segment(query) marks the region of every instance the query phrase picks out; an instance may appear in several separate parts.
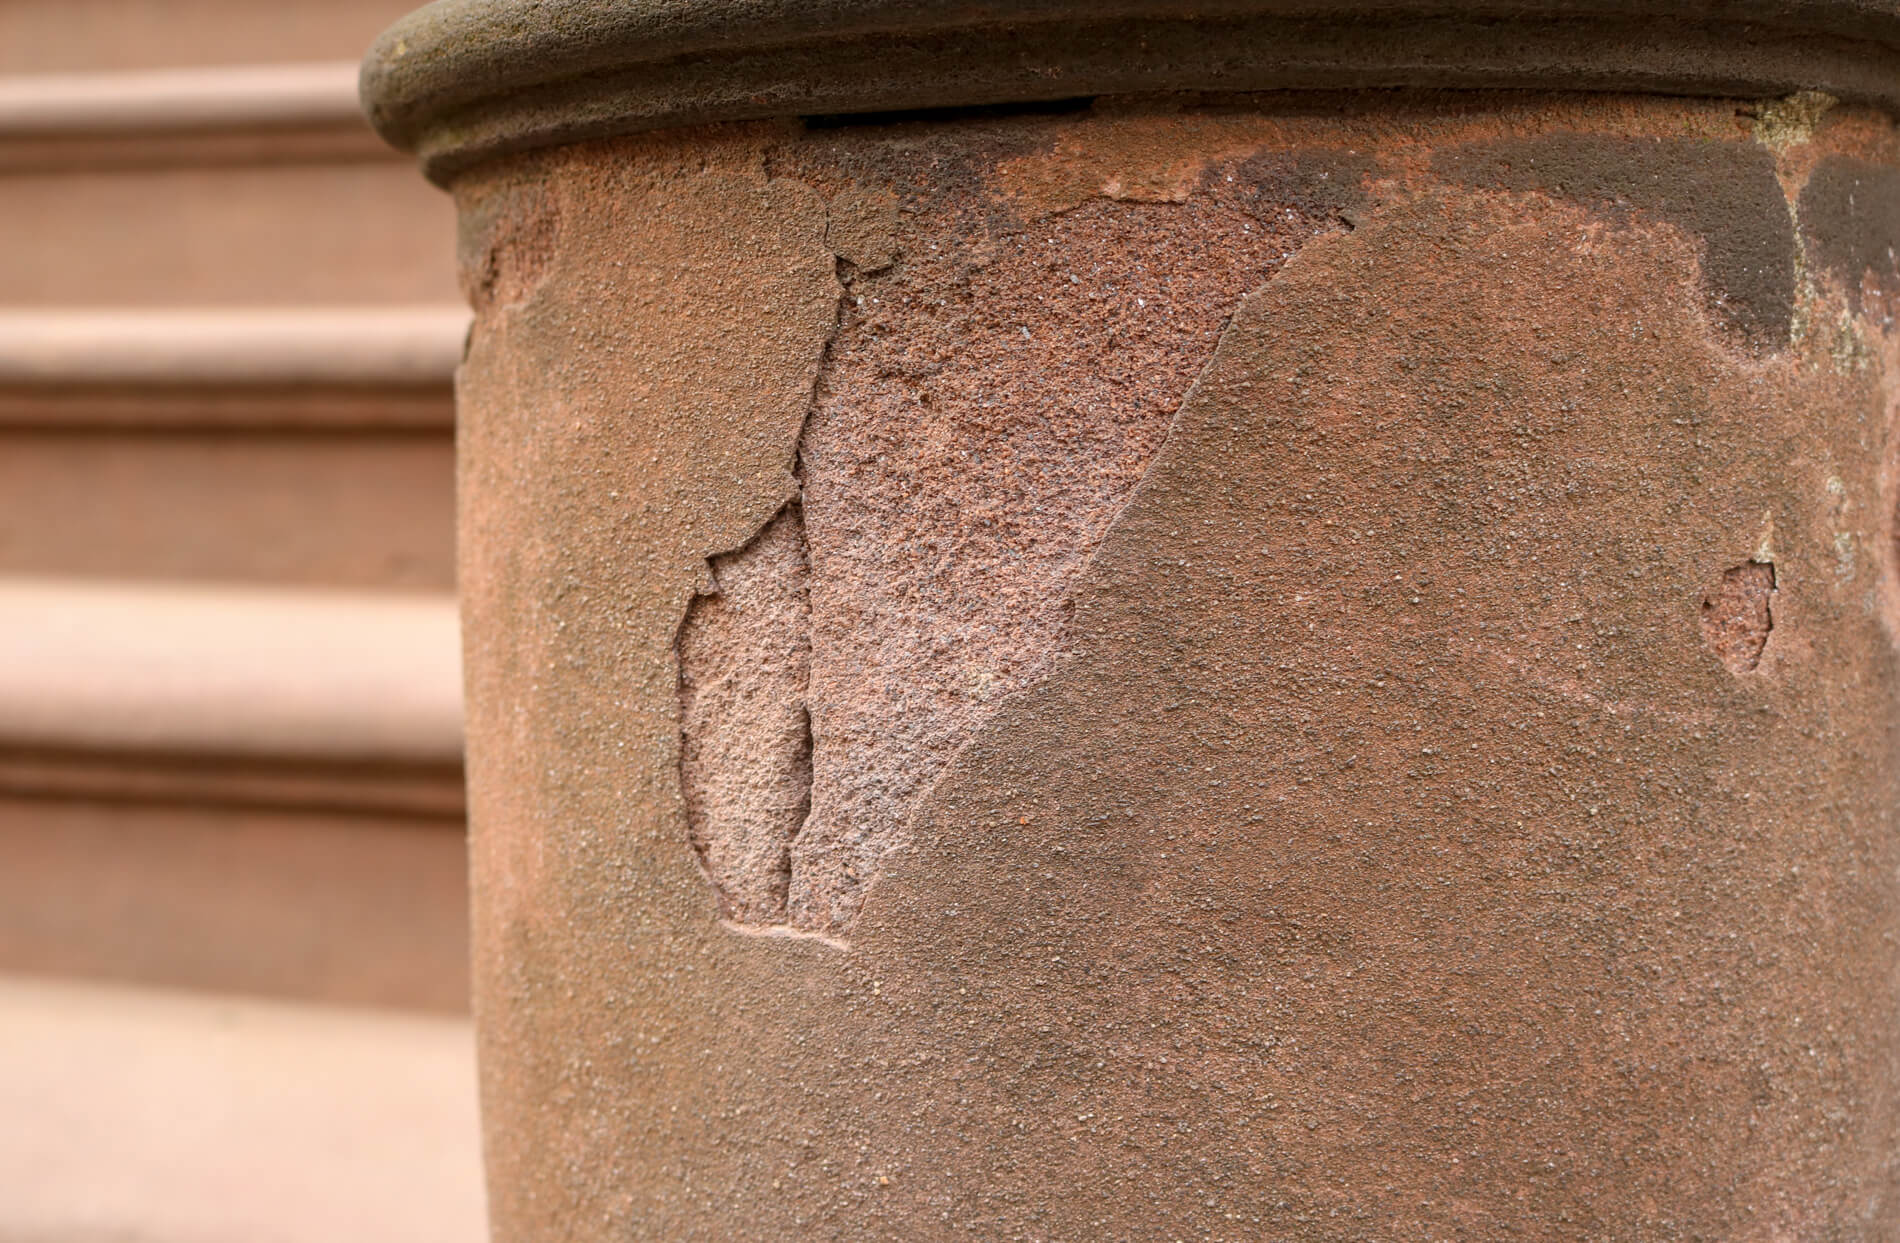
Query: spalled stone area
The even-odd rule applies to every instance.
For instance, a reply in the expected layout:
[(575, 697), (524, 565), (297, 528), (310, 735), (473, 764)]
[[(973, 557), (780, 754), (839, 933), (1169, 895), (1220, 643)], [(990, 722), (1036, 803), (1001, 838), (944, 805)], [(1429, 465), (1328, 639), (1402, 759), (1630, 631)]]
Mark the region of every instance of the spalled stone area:
[(1343, 227), (1331, 212), (1281, 204), (1261, 213), (1257, 178), (1207, 177), (1202, 192), (1179, 204), (1133, 204), (1095, 199), (1067, 211), (1021, 221), (998, 209), (999, 194), (945, 195), (910, 205), (899, 260), (885, 277), (853, 281), (801, 447), (800, 469), (811, 556), (813, 783), (810, 821), (793, 842), (788, 917), (795, 926), (836, 935), (849, 930), (884, 856), (906, 844), (909, 820), (955, 752), (1002, 703), (1044, 675), (1061, 651), (1069, 620), (1069, 591), (1151, 462), (1237, 303), (1318, 229)]
[(1769, 562), (1752, 560), (1725, 570), (1719, 583), (1705, 595), (1701, 605), (1701, 627), (1705, 643), (1733, 673), (1745, 673), (1757, 670), (1773, 626), (1771, 599), (1776, 588), (1774, 565)]
[(680, 634), (681, 768), (692, 839), (729, 921), (839, 937), (849, 932), (884, 857), (906, 845), (909, 820), (955, 752), (1004, 701), (1045, 674), (1061, 651), (1070, 616), (1069, 591), (1155, 456), (1234, 307), (1319, 230), (1345, 227), (1337, 212), (1357, 192), (1357, 166), (1325, 195), (1271, 195), (1253, 153), (1205, 170), (1186, 202), (1136, 203), (1096, 197), (1072, 206), (1020, 205), (1000, 183), (998, 155), (953, 192), (898, 198), (854, 185), (832, 196), (830, 235), (845, 285), (839, 325), (817, 384), (796, 463), (801, 495), (741, 551), (713, 559), (707, 592), (694, 599)]
[(785, 923), (793, 841), (805, 823), (810, 804), (812, 739), (806, 705), (810, 665), (808, 566), (800, 509), (795, 502), (788, 505), (741, 550), (712, 559), (705, 588), (692, 600), (680, 635), (681, 769), (691, 840), (718, 895), (723, 916), (737, 923), (773, 925)]
[(497, 196), (497, 200), (461, 219), (458, 271), (464, 296), (475, 311), (482, 313), (524, 302), (545, 277), (557, 247), (560, 228), (559, 210), (550, 196), (532, 187), (514, 187), (511, 193)]

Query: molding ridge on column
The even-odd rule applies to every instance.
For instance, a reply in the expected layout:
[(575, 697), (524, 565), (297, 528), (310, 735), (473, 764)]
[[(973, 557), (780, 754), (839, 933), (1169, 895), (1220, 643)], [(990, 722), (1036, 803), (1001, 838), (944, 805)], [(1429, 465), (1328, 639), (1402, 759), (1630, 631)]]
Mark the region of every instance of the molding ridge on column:
[(1626, 0), (1336, 0), (1323, 6), (1289, 0), (1022, 0), (1006, 5), (965, 0), (606, 0), (439, 0), (400, 20), (381, 37), (362, 65), (362, 96), (373, 125), (393, 145), (417, 154), (438, 182), (483, 159), (543, 146), (679, 124), (1048, 101), (1124, 93), (1394, 88), (1563, 89), (1762, 97), (1809, 89), (1890, 107), (1900, 105), (1900, 8), (1890, 0), (1744, 0), (1726, 5), (1641, 6)]

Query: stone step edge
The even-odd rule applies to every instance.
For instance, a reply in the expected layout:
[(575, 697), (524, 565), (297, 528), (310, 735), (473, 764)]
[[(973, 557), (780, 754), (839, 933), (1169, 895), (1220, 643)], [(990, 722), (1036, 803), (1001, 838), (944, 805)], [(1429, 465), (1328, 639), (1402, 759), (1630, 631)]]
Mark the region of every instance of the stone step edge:
[(462, 746), (459, 630), (455, 598), (446, 594), (402, 594), (236, 586), (14, 578), (0, 582), (0, 748), (26, 753), (115, 753), (379, 765), (444, 766), (460, 764)]
[(84, 425), (150, 427), (392, 427), (446, 429), (452, 425), (451, 387), (470, 322), (469, 311), (459, 306), (162, 309), (0, 308), (0, 425)]

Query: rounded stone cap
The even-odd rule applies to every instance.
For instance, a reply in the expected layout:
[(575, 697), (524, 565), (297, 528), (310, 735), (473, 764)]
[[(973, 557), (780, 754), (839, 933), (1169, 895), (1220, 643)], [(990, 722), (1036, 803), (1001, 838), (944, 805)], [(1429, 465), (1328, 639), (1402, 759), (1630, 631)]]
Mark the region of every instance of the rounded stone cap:
[(1680, 94), (1766, 96), (1806, 89), (1893, 107), (1900, 104), (1900, 0), (1542, 0), (439, 0), (403, 18), (382, 35), (364, 61), (360, 91), (371, 121), (388, 142), (418, 154), (436, 181), (496, 155), (587, 138), (700, 122), (1041, 102), (1115, 93), (1412, 87), (1628, 90)]

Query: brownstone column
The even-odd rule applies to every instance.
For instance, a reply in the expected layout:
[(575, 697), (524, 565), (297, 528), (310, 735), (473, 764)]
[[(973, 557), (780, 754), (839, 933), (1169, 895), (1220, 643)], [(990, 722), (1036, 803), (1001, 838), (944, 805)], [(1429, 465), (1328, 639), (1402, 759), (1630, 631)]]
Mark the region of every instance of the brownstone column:
[(492, 1204), (498, 1239), (1886, 1239), (1900, 1232), (1900, 547), (1896, 543), (1900, 139), (1891, 120), (1900, 18), (1836, 4), (1629, 28), (1584, 6), (1467, 23), (1454, 11), (1294, 21), (1261, 4), (826, 5), (749, 3), (435, 5), (388, 34), (367, 69), (372, 112), (457, 193), (474, 329), (460, 377), (461, 560), (474, 847), (476, 984)]

